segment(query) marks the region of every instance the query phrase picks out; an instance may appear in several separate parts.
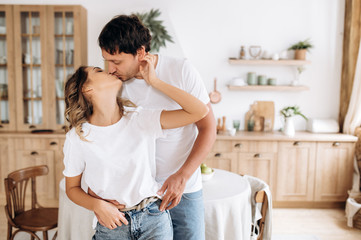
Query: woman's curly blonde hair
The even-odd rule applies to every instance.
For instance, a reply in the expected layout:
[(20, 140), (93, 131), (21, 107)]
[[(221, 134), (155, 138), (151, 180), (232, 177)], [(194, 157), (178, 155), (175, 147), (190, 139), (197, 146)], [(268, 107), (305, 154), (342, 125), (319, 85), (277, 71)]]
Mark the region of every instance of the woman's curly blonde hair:
[[(88, 73), (86, 70), (87, 66), (80, 66), (77, 70), (67, 81), (65, 85), (65, 102), (66, 106), (65, 113), (65, 117), (69, 124), (70, 125), (66, 128), (66, 132), (73, 128), (82, 140), (87, 141), (83, 134), (82, 128), (82, 124), (88, 121), (89, 117), (93, 114), (93, 107), (91, 102), (84, 95), (82, 90), (84, 85), (88, 79)], [(123, 116), (125, 112), (124, 110), (124, 106), (133, 107), (135, 106), (131, 101), (120, 98), (122, 97), (117, 97), (117, 102), (119, 106), (121, 116)]]

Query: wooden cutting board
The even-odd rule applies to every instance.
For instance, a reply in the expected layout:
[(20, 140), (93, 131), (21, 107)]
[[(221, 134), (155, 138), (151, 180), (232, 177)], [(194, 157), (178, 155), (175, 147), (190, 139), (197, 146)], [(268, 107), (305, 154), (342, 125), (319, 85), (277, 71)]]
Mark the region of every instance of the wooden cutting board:
[(272, 131), (274, 126), (274, 118), (275, 114), (274, 103), (273, 101), (256, 101), (256, 111), (258, 116), (264, 117), (264, 131)]

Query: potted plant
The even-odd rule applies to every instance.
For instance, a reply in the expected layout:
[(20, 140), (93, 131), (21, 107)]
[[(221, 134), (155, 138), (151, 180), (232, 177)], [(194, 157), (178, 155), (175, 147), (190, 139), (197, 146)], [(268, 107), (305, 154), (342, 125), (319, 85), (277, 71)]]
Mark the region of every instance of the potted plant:
[(283, 129), (283, 133), (286, 135), (291, 137), (294, 136), (295, 132), (294, 124), (293, 122), (293, 118), (294, 116), (299, 115), (305, 119), (306, 120), (308, 120), (306, 116), (301, 113), (298, 106), (286, 106), (288, 107), (284, 107), (280, 112), (282, 116), (283, 116), (285, 120), (285, 124)]
[(300, 60), (305, 60), (306, 58), (306, 52), (310, 50), (309, 49), (313, 48), (313, 45), (311, 44), (309, 39), (305, 39), (307, 40), (301, 41), (292, 45), (288, 50), (294, 50), (295, 52), (295, 59)]
[(165, 47), (166, 45), (166, 41), (173, 42), (172, 38), (168, 33), (166, 29), (163, 25), (163, 21), (159, 20), (157, 20), (161, 13), (158, 9), (152, 9), (148, 12), (144, 13), (135, 13), (135, 14), (150, 31), (152, 37), (151, 42), (151, 51), (154, 52), (158, 52), (161, 47)]

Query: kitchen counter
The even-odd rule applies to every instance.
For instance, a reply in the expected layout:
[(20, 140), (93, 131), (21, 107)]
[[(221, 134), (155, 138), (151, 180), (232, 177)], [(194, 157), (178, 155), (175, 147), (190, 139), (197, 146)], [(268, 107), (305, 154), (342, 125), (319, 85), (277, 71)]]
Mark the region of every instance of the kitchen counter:
[(289, 137), (285, 135), (280, 131), (266, 132), (258, 132), (238, 131), (235, 136), (224, 135), (222, 134), (217, 134), (217, 140), (243, 140), (268, 141), (266, 140), (275, 141), (309, 141), (328, 142), (332, 141), (347, 142), (357, 142), (357, 137), (350, 135), (338, 133), (314, 133), (303, 131), (296, 132), (295, 137)]

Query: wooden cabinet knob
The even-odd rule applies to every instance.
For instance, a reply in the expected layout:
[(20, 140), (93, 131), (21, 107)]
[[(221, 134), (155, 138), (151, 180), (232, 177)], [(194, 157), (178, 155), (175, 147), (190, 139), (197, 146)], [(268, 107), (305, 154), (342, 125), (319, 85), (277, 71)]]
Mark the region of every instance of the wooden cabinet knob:
[(300, 142), (298, 141), (296, 141), (292, 144), (295, 146), (299, 146), (300, 144)]
[(254, 155), (254, 158), (260, 158), (262, 156), (260, 155), (262, 154), (258, 153)]
[(63, 124), (62, 129), (65, 130), (66, 128), (65, 124), (64, 126)]
[(217, 157), (221, 157), (221, 153), (217, 153), (213, 156)]
[(57, 145), (57, 142), (52, 141), (51, 143), (50, 141), (50, 145)]
[(3, 128), (3, 125), (0, 125), (0, 128)]
[(33, 156), (38, 155), (38, 152), (36, 151), (32, 151), (34, 152), (31, 152), (32, 157)]
[(234, 147), (239, 148), (243, 145), (240, 143), (236, 143), (234, 146)]
[(331, 145), (335, 147), (341, 146), (340, 145), (340, 143), (339, 142), (335, 142)]

